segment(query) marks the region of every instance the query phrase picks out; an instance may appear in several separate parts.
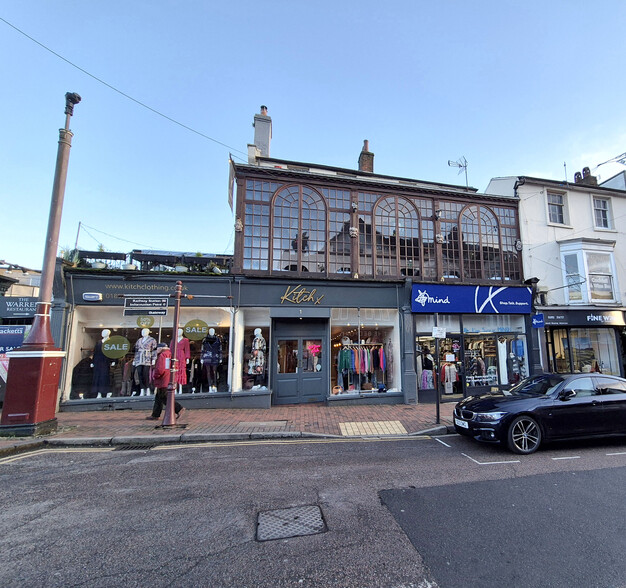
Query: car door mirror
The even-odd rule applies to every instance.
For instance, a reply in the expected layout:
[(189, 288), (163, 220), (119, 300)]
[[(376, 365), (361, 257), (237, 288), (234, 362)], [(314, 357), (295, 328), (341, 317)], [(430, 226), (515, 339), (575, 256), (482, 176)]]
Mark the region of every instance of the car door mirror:
[(576, 391), (572, 389), (567, 389), (563, 391), (559, 394), (559, 398), (563, 400), (567, 400), (568, 399), (576, 396)]

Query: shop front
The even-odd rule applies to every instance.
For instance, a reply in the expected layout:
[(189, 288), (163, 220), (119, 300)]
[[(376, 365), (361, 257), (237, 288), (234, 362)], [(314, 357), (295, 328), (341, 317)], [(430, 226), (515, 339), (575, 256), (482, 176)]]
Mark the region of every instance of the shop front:
[(178, 328), (173, 325), (175, 285), (180, 276), (142, 272), (101, 274), (68, 270), (66, 274), (68, 317), (65, 329), (67, 356), (61, 386), (61, 410), (149, 408), (155, 394), (150, 375), (156, 347), (160, 342), (172, 346), (172, 337), (177, 337), (180, 369), (176, 384), (176, 395), (185, 406), (200, 408), (222, 407), (265, 408), (275, 405), (315, 402), (358, 403), (411, 403), (410, 385), (405, 396), (402, 384), (402, 313), (397, 306), (405, 286), (404, 282), (358, 284), (326, 280), (306, 282), (224, 276), (184, 276)]
[[(302, 282), (250, 278), (235, 281), (238, 303), (235, 339), (242, 342), (235, 352), (235, 364), (241, 366), (240, 380), (242, 389), (268, 385), (272, 391), (272, 405), (322, 402), (345, 404), (362, 403), (401, 403), (407, 401), (402, 389), (400, 317), (398, 304), (404, 283), (375, 283), (359, 284), (326, 280)], [(267, 369), (259, 370), (254, 338), (254, 329), (260, 329), (264, 337), (263, 353)], [(257, 371), (264, 373), (260, 380)]]
[(548, 367), (549, 371), (561, 373), (595, 372), (620, 376), (624, 376), (624, 359), (623, 352), (625, 323), (623, 310), (604, 310), (592, 308), (591, 309), (563, 310), (543, 310)]
[(232, 336), (235, 312), (231, 292), (231, 278), (190, 276), (184, 277), (178, 329), (174, 329), (173, 321), (175, 300), (173, 294), (179, 277), (136, 272), (96, 275), (92, 272), (66, 272), (67, 300), (70, 307), (66, 329), (67, 353), (66, 366), (61, 385), (61, 410), (90, 410), (98, 406), (106, 405), (112, 408), (148, 408), (153, 400), (155, 390), (150, 378), (158, 343), (165, 343), (173, 348), (173, 336), (178, 339), (179, 370), (176, 382), (176, 394), (196, 400), (186, 405), (197, 406), (210, 397), (212, 404), (218, 404), (217, 399), (229, 396), (232, 389)]
[(530, 374), (532, 363), (530, 337), (531, 287), (513, 287), (423, 284), (413, 284), (411, 308), (414, 314), (415, 358), (419, 402), (435, 402), (438, 394), (441, 401), (457, 401), (467, 395), (484, 393), (496, 389), (505, 389)]

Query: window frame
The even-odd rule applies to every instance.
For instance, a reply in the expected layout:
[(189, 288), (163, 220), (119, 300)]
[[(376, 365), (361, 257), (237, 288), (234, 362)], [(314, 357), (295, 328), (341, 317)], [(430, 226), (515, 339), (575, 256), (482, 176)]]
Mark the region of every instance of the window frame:
[[(592, 195), (592, 207), (594, 224), (594, 228), (598, 230), (614, 230), (611, 200), (610, 198), (597, 195)], [(606, 225), (598, 223), (598, 213), (604, 213), (605, 217)], [(598, 201), (606, 204), (606, 208), (600, 208), (595, 205)]]
[[(586, 243), (584, 241), (561, 245), (560, 252), (560, 257), (563, 283), (565, 287), (566, 303), (572, 305), (595, 304), (613, 304), (620, 303), (620, 290), (617, 275), (614, 252), (614, 244), (608, 243), (606, 245)], [(611, 299), (594, 296), (592, 285), (594, 276), (605, 277), (611, 282)], [(608, 256), (608, 266), (604, 272), (595, 271), (591, 272), (589, 255), (601, 255)], [(580, 285), (580, 299), (570, 297), (570, 284), (572, 275), (579, 275), (582, 281)], [(577, 265), (577, 274), (568, 271), (566, 258), (570, 256), (575, 256)]]
[[(552, 190), (546, 190), (546, 202), (548, 219), (548, 223), (561, 226), (569, 224), (568, 203), (567, 192), (560, 192)], [(552, 214), (553, 207), (560, 207), (560, 212), (561, 220), (554, 220)], [(550, 196), (555, 196), (561, 199), (561, 203), (550, 202)]]

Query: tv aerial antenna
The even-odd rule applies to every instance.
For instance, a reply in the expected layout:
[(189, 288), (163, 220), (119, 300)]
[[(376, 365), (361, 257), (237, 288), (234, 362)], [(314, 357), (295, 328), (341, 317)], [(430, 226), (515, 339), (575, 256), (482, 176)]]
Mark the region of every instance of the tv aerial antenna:
[(448, 160), (448, 166), (460, 168), (458, 174), (460, 174), (464, 171), (465, 172), (466, 186), (468, 189), (468, 178), (467, 171), (468, 163), (465, 157), (463, 156), (456, 161)]

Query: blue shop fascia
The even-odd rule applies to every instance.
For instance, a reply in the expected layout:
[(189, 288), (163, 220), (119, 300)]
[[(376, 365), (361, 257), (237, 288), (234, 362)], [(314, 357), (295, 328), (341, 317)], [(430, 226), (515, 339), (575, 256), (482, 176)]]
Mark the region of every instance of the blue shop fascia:
[(411, 306), (415, 319), (415, 342), (417, 383), (421, 399), (432, 397), (438, 392), (443, 400), (456, 400), (468, 395), (508, 387), (532, 373), (538, 360), (532, 324), (532, 286), (511, 286), (412, 284)]

